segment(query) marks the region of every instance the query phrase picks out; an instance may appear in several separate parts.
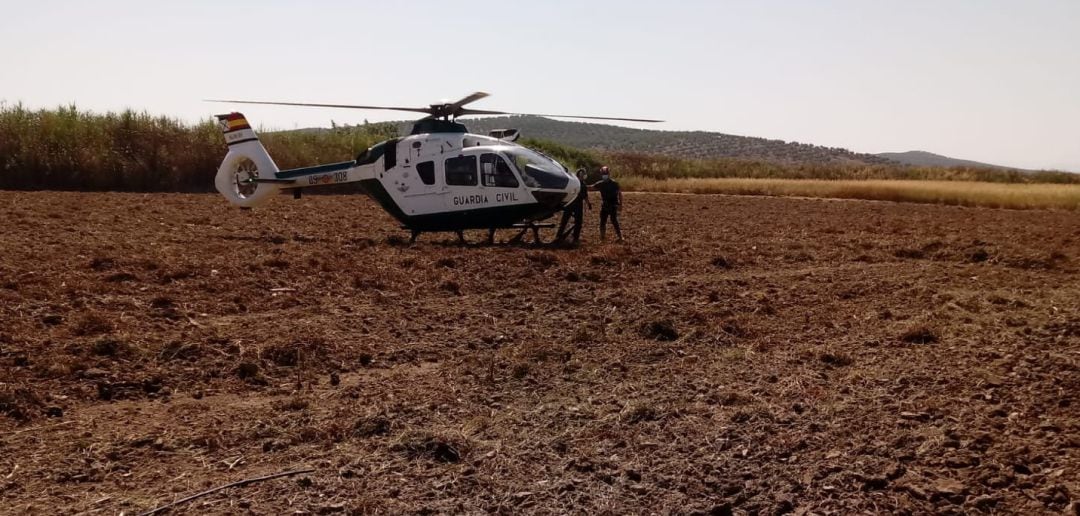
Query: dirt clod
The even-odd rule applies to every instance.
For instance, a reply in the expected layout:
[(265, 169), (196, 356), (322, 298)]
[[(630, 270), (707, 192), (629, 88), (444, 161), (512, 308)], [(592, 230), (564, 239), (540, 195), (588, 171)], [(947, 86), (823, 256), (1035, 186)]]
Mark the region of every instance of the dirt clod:
[(455, 463), (460, 461), (462, 457), (462, 445), (454, 439), (424, 431), (410, 431), (401, 435), (392, 447), (396, 451), (402, 452), (411, 458), (423, 458), (446, 463)]
[(623, 421), (630, 423), (635, 423), (659, 420), (662, 416), (661, 411), (652, 405), (647, 403), (638, 403), (630, 406), (623, 412), (622, 417)]
[(257, 364), (253, 362), (242, 362), (236, 367), (235, 372), (240, 379), (247, 380), (256, 379), (259, 375), (259, 368)]
[(984, 249), (980, 248), (972, 251), (968, 254), (968, 261), (975, 263), (979, 263), (984, 262), (990, 259), (990, 253)]
[(733, 516), (734, 512), (732, 504), (728, 503), (725, 503), (713, 506), (708, 512), (709, 516)]
[(107, 337), (96, 340), (92, 345), (90, 351), (96, 356), (114, 357), (130, 353), (131, 349), (130, 345), (123, 341), (115, 338)]
[(926, 326), (915, 326), (904, 332), (900, 337), (901, 341), (914, 344), (929, 344), (938, 342), (939, 338), (937, 332), (933, 329)]
[(325, 355), (326, 343), (320, 339), (304, 339), (306, 340), (281, 343), (272, 345), (263, 350), (262, 356), (276, 365), (284, 367), (295, 367), (305, 361), (309, 364), (318, 364)]
[(332, 503), (326, 504), (319, 506), (316, 512), (317, 514), (324, 515), (341, 513), (346, 511), (347, 505), (345, 502), (338, 502), (336, 503)]
[(841, 367), (850, 366), (854, 361), (849, 355), (838, 352), (824, 352), (819, 357), (822, 363), (835, 367)]
[(511, 372), (511, 376), (515, 379), (519, 380), (525, 378), (529, 374), (530, 368), (529, 364), (525, 363), (519, 363), (514, 365)]
[(360, 353), (357, 359), (361, 366), (366, 367), (371, 365), (374, 361), (374, 356), (369, 353)]
[(0, 413), (13, 419), (19, 422), (26, 422), (31, 420), (38, 414), (42, 407), (43, 403), (36, 393), (27, 388), (16, 388), (0, 385)]
[(76, 319), (72, 328), (72, 333), (77, 336), (89, 336), (107, 333), (113, 330), (113, 323), (104, 316), (96, 313), (86, 313)]
[(381, 416), (366, 416), (358, 419), (354, 424), (353, 435), (364, 438), (389, 434), (391, 427), (391, 422), (387, 417)]
[(81, 371), (80, 376), (87, 379), (97, 379), (104, 378), (109, 376), (109, 372), (104, 369), (98, 368), (89, 368)]
[(679, 335), (672, 320), (667, 319), (657, 320), (646, 323), (642, 326), (641, 333), (644, 337), (654, 340), (661, 341), (673, 341), (678, 339)]

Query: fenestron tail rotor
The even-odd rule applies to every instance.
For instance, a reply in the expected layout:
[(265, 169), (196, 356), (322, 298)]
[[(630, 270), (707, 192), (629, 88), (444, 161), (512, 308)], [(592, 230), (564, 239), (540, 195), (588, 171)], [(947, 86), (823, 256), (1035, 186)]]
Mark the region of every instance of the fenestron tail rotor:
[(496, 110), (489, 110), (469, 109), (464, 106), (489, 96), (486, 92), (475, 92), (455, 102), (434, 104), (427, 107), (398, 107), (343, 104), (288, 102), (270, 101), (234, 100), (206, 99), (211, 102), (309, 107), (380, 110), (390, 110), (423, 113), (428, 115), (428, 118), (442, 118), (449, 119), (463, 116), (486, 115), (517, 115), (598, 120), (655, 123), (663, 122), (662, 120), (634, 118), (579, 115), (545, 114), (521, 113)]

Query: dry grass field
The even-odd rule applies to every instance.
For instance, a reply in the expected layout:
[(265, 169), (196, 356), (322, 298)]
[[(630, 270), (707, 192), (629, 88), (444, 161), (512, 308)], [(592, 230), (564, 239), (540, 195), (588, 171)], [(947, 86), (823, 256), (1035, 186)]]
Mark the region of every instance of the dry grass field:
[(678, 193), (788, 196), (875, 200), (1018, 209), (1055, 209), (1080, 210), (1080, 184), (1047, 184), (997, 183), (961, 181), (897, 180), (814, 180), (780, 179), (705, 178), (657, 179), (629, 177), (619, 180), (626, 188), (640, 191)]
[(801, 198), (628, 194), (624, 219), (626, 243), (601, 245), (591, 224), (579, 249), (452, 245), (450, 236), (426, 235), (412, 247), (394, 222), (365, 197), (323, 196), (276, 200), (269, 210), (240, 211), (213, 195), (0, 192), (0, 514), (135, 514), (217, 485), (287, 470), (313, 468), (313, 473), (225, 490), (184, 505), (171, 514), (563, 513), (760, 514), (940, 513), (1039, 514), (1076, 511), (1080, 494), (1080, 220), (1074, 211), (1010, 210)]

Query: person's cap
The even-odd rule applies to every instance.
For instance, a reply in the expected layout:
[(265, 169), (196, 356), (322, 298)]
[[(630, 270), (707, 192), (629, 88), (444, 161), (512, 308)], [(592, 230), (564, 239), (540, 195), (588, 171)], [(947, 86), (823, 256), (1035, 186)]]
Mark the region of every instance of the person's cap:
[(603, 172), (607, 172), (608, 171), (608, 167), (606, 166), (602, 166), (600, 170)]

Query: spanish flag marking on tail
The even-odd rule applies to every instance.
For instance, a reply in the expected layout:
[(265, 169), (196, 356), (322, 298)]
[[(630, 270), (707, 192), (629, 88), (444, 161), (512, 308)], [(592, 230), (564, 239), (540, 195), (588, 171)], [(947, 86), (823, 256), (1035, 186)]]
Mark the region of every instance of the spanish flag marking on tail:
[(228, 123), (230, 131), (236, 130), (247, 129), (251, 128), (247, 121), (243, 117), (235, 120), (230, 120)]
[(225, 115), (218, 115), (219, 124), (223, 132), (227, 133), (247, 129), (251, 129), (251, 127), (242, 114), (236, 112)]

